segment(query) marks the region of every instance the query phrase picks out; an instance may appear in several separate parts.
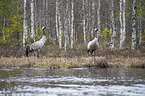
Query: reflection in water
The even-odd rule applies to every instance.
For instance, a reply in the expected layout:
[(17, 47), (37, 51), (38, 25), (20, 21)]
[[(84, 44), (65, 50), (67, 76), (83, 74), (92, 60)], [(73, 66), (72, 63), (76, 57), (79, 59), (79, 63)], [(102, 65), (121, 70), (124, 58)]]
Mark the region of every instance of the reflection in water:
[(84, 96), (109, 95), (125, 95), (134, 96), (139, 95), (141, 96), (145, 94), (145, 83), (144, 85), (145, 79), (145, 70), (143, 69), (126, 69), (128, 68), (123, 69), (115, 68), (117, 69), (111, 68), (102, 69), (96, 68), (91, 68), (87, 69), (83, 68), (76, 68), (74, 69), (58, 69), (54, 70), (50, 69), (1, 69), (0, 72), (0, 95), (7, 95), (28, 96), (59, 96), (63, 95), (68, 96), (81, 96), (86, 95)]

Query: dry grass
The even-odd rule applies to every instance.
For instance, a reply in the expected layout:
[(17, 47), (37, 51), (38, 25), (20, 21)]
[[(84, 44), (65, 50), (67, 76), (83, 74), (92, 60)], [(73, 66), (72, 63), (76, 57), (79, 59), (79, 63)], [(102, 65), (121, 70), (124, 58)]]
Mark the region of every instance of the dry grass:
[(136, 58), (123, 58), (125, 57), (115, 58), (108, 61), (107, 60), (105, 57), (95, 57), (95, 63), (94, 60), (92, 57), (82, 57), (84, 56), (69, 58), (64, 57), (58, 58), (53, 58), (55, 57), (47, 58), (36, 58), (32, 56), (33, 57), (26, 58), (28, 57), (19, 57), (21, 58), (13, 57), (1, 57), (0, 60), (0, 66), (1, 68), (6, 67), (6, 68), (8, 67), (25, 68), (56, 68), (72, 68), (89, 67), (99, 67), (103, 68), (112, 67), (123, 67), (140, 68), (145, 68), (145, 59), (144, 57)]
[(108, 62), (110, 67), (122, 67), (135, 68), (145, 68), (145, 58), (144, 57), (136, 58), (138, 57), (132, 58), (128, 57), (128, 58), (121, 57), (119, 58), (115, 58)]
[(44, 47), (41, 49), (40, 56), (42, 58), (36, 58), (32, 57), (35, 55), (32, 53), (28, 55), (30, 56), (29, 58), (25, 57), (25, 49), (20, 49), (22, 48), (16, 47), (0, 46), (1, 50), (0, 51), (0, 67), (9, 67), (30, 68), (30, 67), (33, 68), (37, 67), (38, 68), (65, 68), (84, 67), (99, 67), (103, 68), (112, 67), (122, 67), (141, 68), (145, 68), (145, 50), (130, 50), (128, 49), (111, 51), (110, 49), (98, 50), (95, 51), (95, 56), (96, 54), (95, 61), (96, 62), (94, 62), (92, 57), (88, 56), (87, 50), (78, 50), (76, 49), (64, 51), (63, 49), (57, 49), (53, 47)]
[(11, 58), (5, 57), (1, 57), (0, 62), (0, 67), (12, 67), (27, 68), (29, 67), (34, 68), (32, 67), (37, 68), (74, 68), (78, 67), (76, 68), (81, 67), (92, 67), (99, 66), (96, 64), (102, 64), (102, 61), (104, 65), (105, 58), (103, 57), (95, 57), (95, 64), (92, 57), (79, 57), (67, 58), (63, 57), (59, 58), (40, 58), (28, 57), (30, 58), (24, 57), (19, 58), (13, 57), (9, 57)]

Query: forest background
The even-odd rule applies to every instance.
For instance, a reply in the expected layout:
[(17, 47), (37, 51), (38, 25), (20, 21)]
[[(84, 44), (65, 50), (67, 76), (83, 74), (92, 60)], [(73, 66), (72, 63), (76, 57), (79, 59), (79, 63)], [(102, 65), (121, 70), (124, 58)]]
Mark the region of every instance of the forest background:
[(110, 48), (111, 50), (126, 49), (144, 49), (145, 45), (145, 6), (145, 0), (1, 0), (0, 3), (0, 45), (10, 47), (18, 47), (22, 49), (26, 47), (26, 45), (30, 44), (38, 40), (42, 37), (42, 32), (41, 27), (46, 25), (47, 29), (45, 31), (47, 39), (46, 44), (45, 42), (44, 48), (51, 47), (54, 49), (58, 48), (64, 50), (72, 49), (87, 50), (87, 44), (90, 40), (94, 39), (95, 34), (94, 33), (94, 27), (99, 29), (98, 35), (99, 49), (101, 50)]

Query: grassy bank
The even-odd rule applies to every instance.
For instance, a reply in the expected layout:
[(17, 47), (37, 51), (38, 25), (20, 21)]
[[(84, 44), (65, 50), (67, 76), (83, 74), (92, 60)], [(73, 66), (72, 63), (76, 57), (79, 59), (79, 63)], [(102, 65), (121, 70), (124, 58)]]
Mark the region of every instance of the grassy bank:
[(102, 50), (99, 49), (95, 51), (96, 58), (95, 59), (95, 63), (92, 57), (88, 56), (87, 49), (76, 49), (64, 51), (63, 49), (56, 48), (48, 46), (44, 47), (40, 50), (40, 58), (34, 58), (34, 54), (32, 53), (29, 54), (30, 57), (28, 59), (25, 55), (25, 49), (22, 49), (18, 47), (14, 47), (0, 46), (0, 68), (7, 67), (29, 68), (67, 68), (86, 67), (99, 67), (103, 68), (110, 67), (120, 67), (139, 68), (145, 68), (145, 50), (131, 50), (127, 49), (121, 50), (117, 50), (111, 51), (110, 49), (106, 49)]
[(136, 68), (145, 68), (145, 59), (144, 57), (136, 58), (129, 58), (131, 57), (126, 58), (122, 57), (118, 58), (114, 58), (110, 60), (107, 60), (106, 57), (100, 57), (96, 56), (95, 59), (95, 63), (93, 58), (88, 56), (88, 57), (81, 56), (77, 57), (69, 58), (64, 57), (56, 58), (52, 57), (48, 58), (35, 58), (32, 56), (28, 58), (23, 56), (24, 57), (1, 57), (0, 60), (0, 68), (7, 68), (11, 67), (22, 68), (51, 68), (55, 69), (56, 68), (72, 68), (89, 67), (97, 67), (101, 68), (114, 67), (119, 67)]

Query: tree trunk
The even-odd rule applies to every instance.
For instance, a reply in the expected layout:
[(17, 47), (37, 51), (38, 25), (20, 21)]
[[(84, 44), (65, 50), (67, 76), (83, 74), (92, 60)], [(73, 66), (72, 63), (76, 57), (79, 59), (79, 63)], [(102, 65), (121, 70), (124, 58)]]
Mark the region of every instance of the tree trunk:
[(58, 4), (58, 0), (56, 0), (56, 14), (55, 18), (56, 22), (55, 21), (56, 26), (55, 24), (56, 30), (56, 36), (58, 43), (59, 41), (59, 31), (58, 26), (59, 28), (58, 23), (58, 11), (59, 13)]
[(126, 22), (125, 17), (125, 11), (126, 5), (125, 7), (126, 3), (126, 0), (123, 0), (123, 24), (122, 28), (123, 26), (122, 32), (123, 30), (123, 35), (122, 33), (123, 37), (122, 40), (123, 38), (123, 45), (125, 43), (125, 39), (126, 31), (126, 24), (125, 20)]
[(27, 14), (26, 9), (26, 1), (28, 0), (24, 0), (24, 16), (23, 20), (24, 18), (23, 23), (23, 47), (25, 47), (25, 42), (27, 38), (28, 33), (27, 28), (27, 23), (26, 16), (27, 18), (26, 12)]
[(114, 6), (114, 2), (113, 1), (115, 0), (111, 0), (112, 7), (111, 12), (111, 19), (112, 33), (111, 41), (110, 48), (113, 52), (114, 50), (114, 43), (116, 35), (116, 28), (114, 20), (114, 10), (113, 12)]
[(34, 35), (35, 37), (34, 28), (34, 23), (35, 25), (34, 20), (35, 20), (34, 15), (34, 0), (31, 0), (31, 38), (34, 38), (34, 42), (35, 40)]
[[(142, 34), (142, 16), (140, 12), (139, 14), (140, 19), (139, 22), (139, 30), (138, 35), (139, 33), (139, 48), (141, 48), (141, 44)], [(143, 0), (140, 0), (140, 7), (141, 5), (141, 1)], [(140, 8), (141, 13), (142, 11), (142, 9)]]
[(120, 0), (120, 48), (118, 49), (122, 49), (123, 44), (121, 43), (123, 43), (122, 40), (123, 36), (122, 38), (122, 24), (123, 26), (122, 21), (122, 0)]
[(132, 21), (132, 44), (131, 49), (134, 49), (132, 50), (136, 49), (136, 9), (137, 11), (136, 6), (136, 0), (133, 0), (133, 8)]
[(126, 27), (124, 26), (126, 26), (125, 19), (125, 5), (126, 1), (125, 0), (121, 1), (123, 0), (120, 0), (120, 27), (121, 25), (120, 30), (120, 48), (118, 49), (122, 49), (124, 45), (125, 40), (125, 36), (126, 32), (125, 31)]
[(84, 44), (86, 44), (86, 26), (85, 13), (85, 0), (83, 0), (83, 6), (82, 4), (83, 10), (83, 27), (84, 39)]
[(38, 8), (36, 1), (38, 0), (35, 0), (34, 4), (35, 6), (35, 30), (39, 29), (38, 28), (38, 22), (39, 24), (38, 20), (38, 16), (37, 11), (38, 13), (37, 6)]
[(56, 27), (57, 35), (59, 46), (59, 48), (62, 48), (62, 41), (61, 43), (62, 39), (62, 31), (61, 33), (62, 26), (60, 16), (59, 4), (59, 0), (56, 0)]
[(97, 13), (97, 22), (98, 30), (97, 35), (99, 39), (99, 37), (101, 28), (100, 25), (100, 21), (101, 23), (100, 18), (100, 10), (101, 4), (100, 0), (98, 0), (98, 4)]
[(59, 20), (59, 29), (58, 27), (59, 33), (59, 48), (62, 48), (62, 24), (60, 16), (60, 12), (58, 16)]
[(74, 41), (73, 43), (74, 37), (74, 31), (73, 33), (74, 29), (74, 23), (73, 25), (74, 19), (74, 4), (73, 0), (72, 0), (71, 9), (71, 49), (73, 49), (73, 45)]
[(66, 50), (67, 49), (67, 45), (68, 35), (68, 0), (66, 0), (66, 6), (64, 20), (65, 20), (64, 23), (64, 32), (65, 40), (64, 49)]
[(92, 17), (92, 21), (91, 34), (92, 38), (94, 33), (94, 29), (96, 26), (95, 25), (96, 17), (95, 19), (96, 15), (96, 11), (95, 8), (96, 10), (95, 5), (95, 0), (93, 0), (92, 5), (92, 15), (93, 13)]

